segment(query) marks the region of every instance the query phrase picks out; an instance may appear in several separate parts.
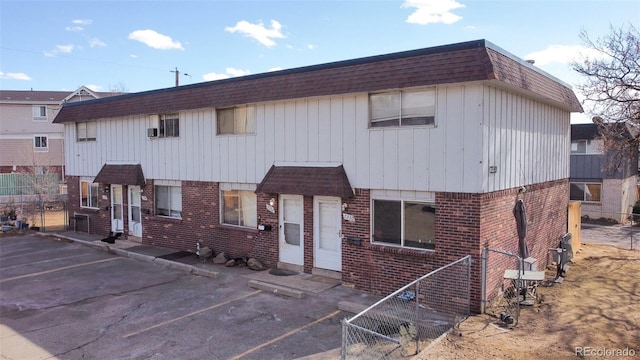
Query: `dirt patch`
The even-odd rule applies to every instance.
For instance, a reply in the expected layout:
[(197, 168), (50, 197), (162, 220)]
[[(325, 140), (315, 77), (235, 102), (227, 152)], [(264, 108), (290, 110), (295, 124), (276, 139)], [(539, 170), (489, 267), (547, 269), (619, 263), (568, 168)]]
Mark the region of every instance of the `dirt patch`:
[[(509, 330), (497, 325), (497, 319), (485, 314), (470, 317), (429, 350), (420, 354), (417, 359), (565, 359), (580, 357), (619, 358), (640, 356), (640, 251), (623, 249), (611, 246), (583, 244), (581, 250), (574, 256), (573, 263), (563, 283), (538, 288), (539, 300), (535, 305), (522, 308), (517, 328)], [(555, 271), (547, 271), (547, 278), (553, 278)]]

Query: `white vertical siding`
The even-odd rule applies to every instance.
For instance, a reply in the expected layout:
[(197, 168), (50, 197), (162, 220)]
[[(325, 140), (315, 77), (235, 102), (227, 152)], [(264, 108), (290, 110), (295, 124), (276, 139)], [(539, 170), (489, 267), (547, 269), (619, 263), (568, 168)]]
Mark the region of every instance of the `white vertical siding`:
[[(569, 143), (569, 113), (526, 97), (495, 87), (477, 83), (437, 87), (436, 99), (436, 126), (368, 129), (368, 97), (366, 93), (256, 104), (256, 135), (215, 136), (215, 109), (180, 112), (180, 138), (146, 138), (146, 128), (155, 126), (147, 115), (98, 121), (98, 140), (94, 142), (75, 143), (75, 127), (72, 123), (65, 127), (67, 168), (69, 175), (95, 176), (105, 162), (114, 161), (141, 163), (146, 177), (152, 179), (186, 180), (244, 183), (259, 183), (274, 162), (308, 163), (319, 162), (337, 162), (343, 164), (353, 187), (405, 191), (487, 192), (568, 177)], [(489, 174), (489, 166), (497, 166), (496, 174)]]

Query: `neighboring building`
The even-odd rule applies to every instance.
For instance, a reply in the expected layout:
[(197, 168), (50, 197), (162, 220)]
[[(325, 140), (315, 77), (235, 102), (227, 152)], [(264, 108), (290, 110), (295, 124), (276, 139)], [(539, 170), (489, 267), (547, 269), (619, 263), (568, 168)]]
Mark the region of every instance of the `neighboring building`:
[[(637, 151), (631, 151), (633, 157), (626, 156), (622, 161), (612, 161), (612, 154), (604, 151), (603, 141), (600, 137), (597, 124), (592, 123), (572, 124), (571, 129), (570, 200), (582, 201), (581, 209), (582, 215), (594, 219), (612, 219), (621, 223), (627, 222), (637, 198), (638, 184), (638, 156)], [(621, 127), (622, 134), (631, 135), (624, 124), (611, 124), (607, 125)]]
[(96, 93), (85, 87), (81, 87), (75, 91), (28, 91), (0, 90), (0, 173), (57, 173), (62, 177), (64, 173), (64, 140), (63, 136), (64, 126), (59, 124), (54, 124), (53, 121), (63, 103), (79, 101), (113, 95), (113, 93)]
[[(305, 272), (339, 275), (344, 285), (376, 293), (385, 293), (470, 253), (475, 259), (471, 273), (473, 310), (480, 310), (482, 246), (517, 252), (518, 244), (513, 209), (520, 186), (528, 188), (523, 197), (528, 207), (530, 252), (544, 269), (548, 252), (566, 231), (569, 167), (570, 112), (583, 111), (571, 88), (483, 39), (469, 42), (260, 74), (64, 105), (54, 122), (65, 125), (65, 154), (69, 192), (69, 211), (76, 221), (77, 230), (106, 235), (110, 231), (123, 232), (143, 243), (194, 251), (197, 243), (232, 256), (252, 256), (269, 266), (291, 267)], [(504, 274), (490, 268), (489, 281), (496, 284)], [(93, 129), (95, 140), (82, 138), (83, 129)]]

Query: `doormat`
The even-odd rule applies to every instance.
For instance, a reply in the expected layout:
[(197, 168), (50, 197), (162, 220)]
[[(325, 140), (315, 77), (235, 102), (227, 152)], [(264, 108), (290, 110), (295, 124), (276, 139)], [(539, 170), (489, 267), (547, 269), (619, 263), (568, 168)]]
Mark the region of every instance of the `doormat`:
[(285, 276), (298, 275), (299, 273), (297, 272), (285, 269), (277, 268), (272, 268), (269, 272), (269, 274), (279, 276)]
[(165, 255), (159, 256), (156, 257), (159, 258), (167, 260), (175, 260), (190, 256), (195, 254), (187, 251), (177, 251), (179, 252), (170, 253)]

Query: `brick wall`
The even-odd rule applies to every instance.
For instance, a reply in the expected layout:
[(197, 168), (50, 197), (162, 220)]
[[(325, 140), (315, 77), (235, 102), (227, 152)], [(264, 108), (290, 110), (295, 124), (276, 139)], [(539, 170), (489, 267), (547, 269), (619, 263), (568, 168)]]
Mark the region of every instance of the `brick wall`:
[[(67, 202), (68, 214), (70, 218), (68, 222), (69, 225), (73, 230), (75, 221), (77, 224), (76, 229), (80, 232), (86, 232), (87, 226), (85, 220), (75, 220), (71, 219), (76, 214), (81, 214), (89, 217), (89, 233), (108, 236), (111, 226), (110, 210), (103, 210), (84, 208), (80, 207), (80, 177), (67, 177), (67, 188), (68, 198)], [(109, 194), (105, 189), (104, 185), (100, 184), (98, 196), (98, 207), (110, 206), (110, 199)], [(103, 199), (104, 194), (108, 199)]]
[[(370, 190), (357, 189), (353, 198), (341, 200), (348, 205), (344, 213), (353, 215), (354, 221), (342, 220), (342, 229), (345, 239), (342, 244), (343, 285), (382, 295), (389, 293), (425, 274), (469, 254), (473, 257), (471, 276), (471, 286), (472, 311), (480, 311), (481, 289), (481, 251), (484, 246), (514, 253), (518, 252), (518, 241), (513, 208), (518, 197), (524, 199), (528, 218), (527, 240), (531, 257), (537, 258), (539, 270), (546, 266), (548, 248), (557, 247), (560, 238), (566, 231), (568, 188), (568, 180), (529, 185), (524, 195), (513, 189), (486, 194), (436, 193), (435, 199), (436, 205), (435, 224), (436, 242), (434, 251), (422, 251), (370, 243)], [(197, 242), (213, 249), (216, 254), (223, 251), (232, 257), (250, 256), (260, 260), (266, 267), (275, 267), (278, 261), (278, 194), (257, 194), (258, 223), (272, 226), (272, 231), (261, 231), (220, 224), (219, 185), (215, 183), (184, 181), (182, 185), (183, 219), (173, 219), (153, 216), (153, 183), (143, 186), (143, 195), (148, 199), (142, 201), (142, 208), (150, 212), (143, 215), (143, 243), (183, 250), (195, 251)], [(108, 233), (110, 226), (110, 211), (79, 209), (79, 178), (69, 177), (69, 213), (87, 213), (91, 218), (91, 233)], [(311, 272), (313, 265), (313, 197), (304, 196), (304, 272)], [(500, 263), (490, 264), (488, 286), (493, 286), (502, 280), (504, 269), (513, 265), (507, 259)], [(272, 198), (276, 202), (275, 211), (271, 212), (267, 208)], [(109, 200), (100, 198), (100, 206), (109, 205)]]
[[(261, 261), (266, 267), (276, 267), (279, 258), (278, 237), (278, 194), (272, 194), (258, 193), (257, 196), (257, 203), (258, 223), (263, 224), (267, 226), (271, 226), (271, 230), (258, 232), (255, 236), (251, 256)], [(271, 199), (273, 199), (274, 204), (271, 208)], [(273, 213), (268, 209), (274, 209)]]
[(257, 229), (232, 226), (220, 224), (220, 203), (218, 183), (187, 181), (182, 181), (182, 219), (172, 219), (153, 215), (153, 186), (147, 183), (144, 192), (148, 200), (143, 203), (143, 208), (150, 208), (150, 214), (143, 216), (143, 243), (148, 244), (195, 252), (199, 241), (202, 246), (209, 246), (215, 254), (223, 252), (228, 256), (234, 258), (252, 256), (253, 247), (258, 233)]
[[(481, 254), (483, 246), (518, 253), (518, 240), (513, 209), (518, 193), (518, 188), (486, 194), (436, 193), (436, 246), (434, 251), (421, 251), (371, 244), (369, 240), (370, 226), (370, 198), (368, 190), (357, 190), (355, 198), (347, 200), (348, 213), (355, 215), (355, 223), (343, 222), (343, 232), (348, 237), (359, 237), (363, 239), (361, 246), (343, 242), (343, 284), (381, 295), (387, 294), (425, 274), (469, 254), (473, 257), (471, 273), (471, 289), (472, 311), (479, 311), (481, 298)], [(568, 187), (568, 180), (533, 185), (522, 195), (528, 214), (528, 243), (531, 256), (537, 258), (539, 268), (545, 268), (548, 248), (557, 247), (560, 237), (566, 232)], [(503, 264), (496, 264), (494, 271), (490, 273), (492, 285), (501, 280), (505, 267), (512, 265), (507, 261)]]

